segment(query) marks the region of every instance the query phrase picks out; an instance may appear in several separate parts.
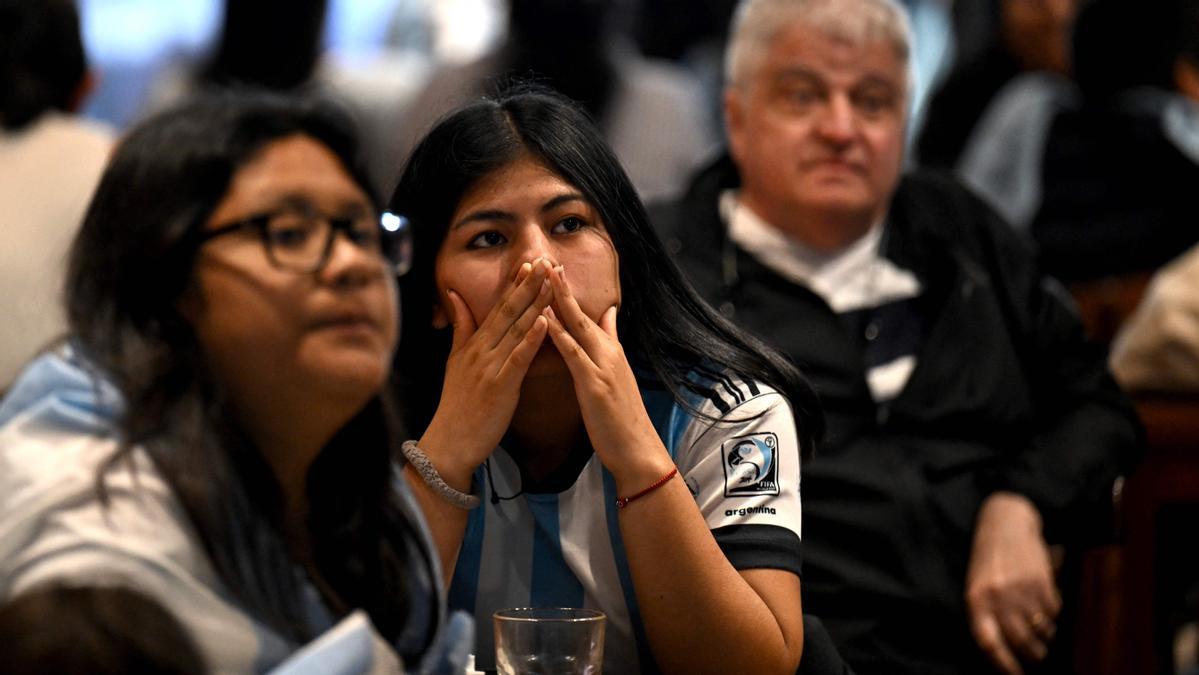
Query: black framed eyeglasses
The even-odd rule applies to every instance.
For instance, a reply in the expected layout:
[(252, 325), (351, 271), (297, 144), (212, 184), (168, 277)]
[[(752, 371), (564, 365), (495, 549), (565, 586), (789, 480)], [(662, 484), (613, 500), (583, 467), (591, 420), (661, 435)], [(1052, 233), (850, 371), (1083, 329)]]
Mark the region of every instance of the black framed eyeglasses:
[(199, 245), (226, 234), (252, 228), (258, 232), (269, 261), (278, 269), (305, 274), (318, 272), (328, 263), (336, 234), (341, 231), (350, 242), (369, 252), (378, 253), (391, 271), (398, 277), (410, 271), (412, 257), (412, 233), (409, 221), (403, 216), (387, 212), (377, 215), (372, 211), (349, 217), (334, 217), (323, 214), (311, 207), (292, 205), (251, 216), (204, 232), (199, 241)]

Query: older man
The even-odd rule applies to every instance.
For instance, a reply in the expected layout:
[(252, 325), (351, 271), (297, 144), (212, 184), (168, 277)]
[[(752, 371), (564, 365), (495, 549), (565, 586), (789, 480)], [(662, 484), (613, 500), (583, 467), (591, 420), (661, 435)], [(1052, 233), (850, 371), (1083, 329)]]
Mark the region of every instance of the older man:
[(821, 617), (858, 673), (969, 673), (1043, 668), (1061, 606), (1048, 543), (1080, 543), (1105, 531), (1116, 480), (1132, 459), (1137, 436), (1133, 414), (1060, 294), (1041, 281), (1030, 248), (975, 198), (947, 179), (901, 174), (908, 91), (909, 27), (893, 0), (746, 0), (739, 11), (729, 46), (725, 108), (730, 155), (696, 177), (684, 200), (654, 213), (669, 244), (700, 292), (730, 318), (789, 353), (820, 389), (831, 431), (804, 475), (805, 520), (804, 609)]

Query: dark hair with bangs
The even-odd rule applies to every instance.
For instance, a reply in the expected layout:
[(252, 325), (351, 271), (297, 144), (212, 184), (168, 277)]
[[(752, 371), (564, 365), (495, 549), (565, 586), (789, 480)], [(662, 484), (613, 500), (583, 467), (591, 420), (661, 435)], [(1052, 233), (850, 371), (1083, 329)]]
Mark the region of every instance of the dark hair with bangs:
[(670, 390), (678, 402), (694, 412), (686, 394), (703, 394), (706, 387), (691, 376), (696, 373), (715, 380), (727, 371), (771, 385), (791, 400), (803, 452), (810, 453), (823, 430), (823, 417), (811, 386), (781, 354), (732, 325), (702, 301), (683, 277), (649, 224), (648, 216), (629, 179), (587, 115), (571, 102), (549, 92), (524, 86), (493, 100), (485, 100), (466, 106), (442, 120), (419, 144), (407, 162), (388, 209), (406, 216), (413, 225), (415, 255), (411, 272), (400, 281), (404, 337), (396, 363), (403, 409), (411, 429), (424, 429), (436, 411), (452, 336), (450, 329), (434, 330), (432, 323), (435, 300), (434, 261), (448, 230), (450, 220), (464, 194), (482, 178), (525, 155), (531, 155), (580, 190), (600, 214), (618, 255), (623, 299), (618, 318), (621, 344), (639, 376), (650, 374)]
[[(120, 451), (96, 478), (102, 495), (104, 471), (142, 446), (174, 489), (222, 579), (251, 614), (291, 638), (305, 641), (313, 636), (302, 611), (300, 578), (282, 532), (282, 495), (270, 467), (226, 405), (223, 393), (204, 363), (196, 335), (177, 307), (193, 278), (193, 266), (203, 228), (240, 167), (255, 159), (270, 143), (297, 135), (312, 137), (334, 153), (364, 192), (372, 194), (359, 160), (357, 141), (346, 115), (322, 102), (243, 91), (207, 94), (149, 119), (132, 131), (117, 148), (92, 200), (71, 253), (66, 284), (66, 304), (73, 341), (84, 357), (117, 386), (124, 398)], [(431, 635), (403, 636), (409, 609), (436, 617), (437, 608), (410, 607), (415, 580), (432, 578), (432, 562), (417, 544), (417, 526), (405, 517), (395, 490), (397, 421), (385, 390), (339, 431), (318, 456), (308, 473), (309, 532), (321, 596), (334, 614), (364, 607), (381, 634), (398, 645), (406, 660), (423, 651)]]

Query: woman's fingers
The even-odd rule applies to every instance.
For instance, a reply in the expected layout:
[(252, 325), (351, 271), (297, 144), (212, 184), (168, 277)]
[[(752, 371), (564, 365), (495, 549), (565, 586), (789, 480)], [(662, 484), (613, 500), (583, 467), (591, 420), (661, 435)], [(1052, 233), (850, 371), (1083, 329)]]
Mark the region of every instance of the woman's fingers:
[(519, 320), (532, 303), (536, 301), (549, 272), (550, 263), (542, 258), (529, 263), (523, 263), (518, 269), (513, 287), (508, 290), (482, 323), (478, 332), (486, 335), (486, 348), (495, 348), (508, 332), (512, 325)]
[(618, 340), (617, 321), (618, 308), (612, 305), (604, 314), (601, 318), (600, 327), (607, 335), (615, 340)]
[(477, 330), (471, 313), (462, 298), (452, 289), (448, 289), (446, 293), (453, 330), (451, 351), (457, 352)]
[(499, 372), (499, 379), (514, 378), (518, 381), (522, 381), (545, 338), (547, 331), (548, 319), (539, 313), (534, 319), (527, 331), (511, 351), (502, 365)]
[(588, 353), (595, 353), (602, 343), (597, 325), (586, 314), (579, 305), (574, 297), (566, 280), (566, 273), (563, 265), (552, 269), (550, 277), (554, 293), (554, 304), (557, 308), (556, 316), (561, 325), (565, 328), (577, 343)]
[[(548, 280), (542, 282), (542, 287), (532, 303), (527, 307), (521, 315), (508, 329), (494, 348), (497, 353), (503, 355), (509, 354), (520, 347), (529, 336), (529, 332), (539, 318), (542, 318), (542, 312), (553, 301), (553, 294)], [(534, 349), (534, 353), (541, 346), (539, 341)], [(543, 331), (540, 337), (544, 337)]]
[(536, 260), (531, 263), (523, 263), (518, 269), (513, 282), (514, 286), (518, 285), (526, 279), (531, 274), (533, 267), (538, 261)]
[(556, 348), (564, 360), (576, 383), (587, 374), (587, 367), (595, 365), (587, 353), (561, 322), (552, 308), (547, 308), (544, 314), (548, 321), (548, 333)]

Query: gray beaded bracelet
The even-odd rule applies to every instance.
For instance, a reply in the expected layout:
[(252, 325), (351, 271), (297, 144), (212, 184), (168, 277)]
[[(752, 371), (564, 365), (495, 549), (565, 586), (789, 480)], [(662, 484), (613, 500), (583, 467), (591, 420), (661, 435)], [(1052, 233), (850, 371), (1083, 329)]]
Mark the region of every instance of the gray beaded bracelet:
[(415, 440), (407, 440), (402, 443), (402, 452), (427, 485), (435, 492), (449, 503), (459, 508), (469, 510), (475, 508), (481, 503), (479, 497), (461, 492), (448, 485), (442, 478), (427, 456), (418, 446)]

